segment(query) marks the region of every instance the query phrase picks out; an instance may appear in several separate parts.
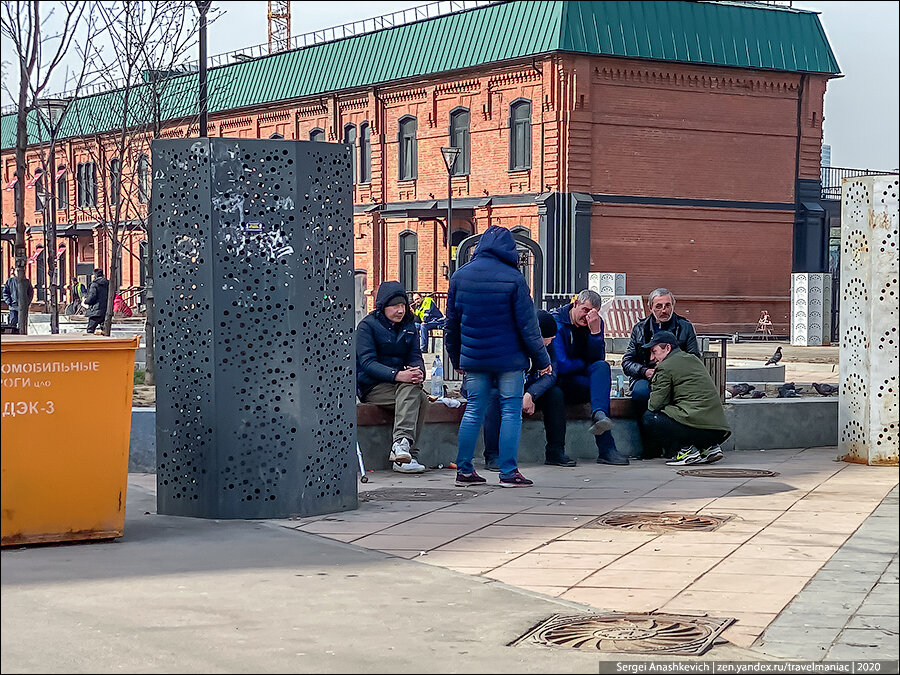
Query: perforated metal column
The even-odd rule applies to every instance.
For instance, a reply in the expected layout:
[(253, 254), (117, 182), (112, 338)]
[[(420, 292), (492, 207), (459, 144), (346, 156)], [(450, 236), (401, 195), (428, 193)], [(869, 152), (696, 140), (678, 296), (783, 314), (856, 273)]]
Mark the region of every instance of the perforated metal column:
[(322, 143), (236, 139), (159, 140), (153, 143), (153, 186), (157, 383), (157, 473), (159, 513), (214, 518), (270, 518), (312, 515), (356, 508), (356, 442), (352, 208), (349, 146)]
[(898, 246), (898, 176), (894, 174), (844, 179), (842, 186), (841, 248), (840, 349), (839, 451), (845, 460), (862, 463), (897, 465), (900, 416), (898, 409), (898, 366), (900, 362), (900, 337), (898, 333), (898, 274), (900, 270), (900, 250)]

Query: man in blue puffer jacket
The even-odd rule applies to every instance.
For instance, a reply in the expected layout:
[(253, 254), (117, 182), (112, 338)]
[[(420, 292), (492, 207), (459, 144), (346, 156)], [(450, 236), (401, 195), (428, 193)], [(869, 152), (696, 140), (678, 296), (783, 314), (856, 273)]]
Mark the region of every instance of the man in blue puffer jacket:
[(417, 443), (422, 429), (429, 400), (422, 386), (425, 373), (424, 364), (405, 289), (398, 281), (385, 281), (379, 286), (376, 296), (376, 308), (361, 321), (357, 329), (356, 339), (358, 395), (361, 401), (394, 409), (393, 442), (389, 457), (394, 471), (405, 473), (422, 473), (426, 468), (417, 461), (418, 451)]
[(553, 312), (558, 328), (558, 334), (553, 343), (558, 367), (558, 385), (564, 392), (566, 403), (577, 403), (590, 402), (592, 411), (591, 431), (594, 435), (598, 450), (597, 464), (628, 465), (630, 460), (618, 453), (611, 431), (610, 408), (611, 370), (605, 359), (605, 343), (602, 320), (597, 311), (602, 303), (601, 296), (593, 290), (585, 290), (578, 294), (576, 301), (558, 308)]
[(476, 247), (472, 261), (460, 267), (450, 280), (444, 335), (447, 351), (454, 368), (464, 373), (467, 393), (467, 405), (459, 428), (456, 485), (463, 487), (486, 483), (474, 470), (472, 459), (493, 388), (498, 388), (501, 412), (499, 448), (500, 485), (504, 487), (527, 487), (534, 484), (518, 472), (517, 457), (522, 421), (522, 401), (524, 389), (524, 373), (534, 364), (541, 374), (552, 372), (550, 359), (542, 339), (535, 309), (525, 278), (518, 269), (518, 255), (512, 234), (506, 228), (491, 226), (482, 235)]

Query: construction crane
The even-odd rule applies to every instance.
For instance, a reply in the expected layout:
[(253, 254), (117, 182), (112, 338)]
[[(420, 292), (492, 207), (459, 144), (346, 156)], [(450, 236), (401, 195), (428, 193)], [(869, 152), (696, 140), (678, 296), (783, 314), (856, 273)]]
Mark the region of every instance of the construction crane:
[(288, 50), (290, 46), (290, 33), (291, 29), (290, 4), (290, 0), (279, 1), (268, 0), (268, 36), (269, 54)]

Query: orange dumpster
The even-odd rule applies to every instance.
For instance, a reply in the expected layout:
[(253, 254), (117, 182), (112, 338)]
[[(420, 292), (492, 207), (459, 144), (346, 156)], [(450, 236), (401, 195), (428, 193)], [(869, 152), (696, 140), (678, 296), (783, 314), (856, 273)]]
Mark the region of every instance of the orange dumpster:
[(123, 536), (135, 354), (141, 337), (125, 338), (59, 335), (4, 336), (0, 343), (2, 379), (2, 448), (0, 454), (2, 461), (2, 545), (105, 539)]

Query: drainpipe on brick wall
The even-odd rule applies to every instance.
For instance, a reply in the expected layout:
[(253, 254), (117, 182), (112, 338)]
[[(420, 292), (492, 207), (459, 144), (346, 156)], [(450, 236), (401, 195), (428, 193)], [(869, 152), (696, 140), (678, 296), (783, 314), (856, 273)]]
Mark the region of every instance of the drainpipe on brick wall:
[(538, 194), (544, 192), (544, 181), (545, 177), (544, 168), (544, 150), (545, 140), (544, 117), (544, 86), (543, 71), (536, 66), (535, 57), (532, 60), (532, 66), (538, 73), (541, 79), (541, 97), (539, 102), (540, 116), (540, 182), (537, 190)]
[[(380, 189), (380, 203), (382, 207), (387, 203), (386, 171), (385, 169), (386, 159), (385, 136), (386, 115), (384, 101), (378, 94), (377, 90), (372, 91), (376, 102), (376, 109), (375, 114), (378, 127), (379, 147), (379, 157), (381, 174)], [(386, 271), (386, 225), (384, 219), (379, 214), (378, 220), (379, 258), (377, 270), (373, 264), (373, 281), (372, 288), (376, 289), (384, 279)]]

